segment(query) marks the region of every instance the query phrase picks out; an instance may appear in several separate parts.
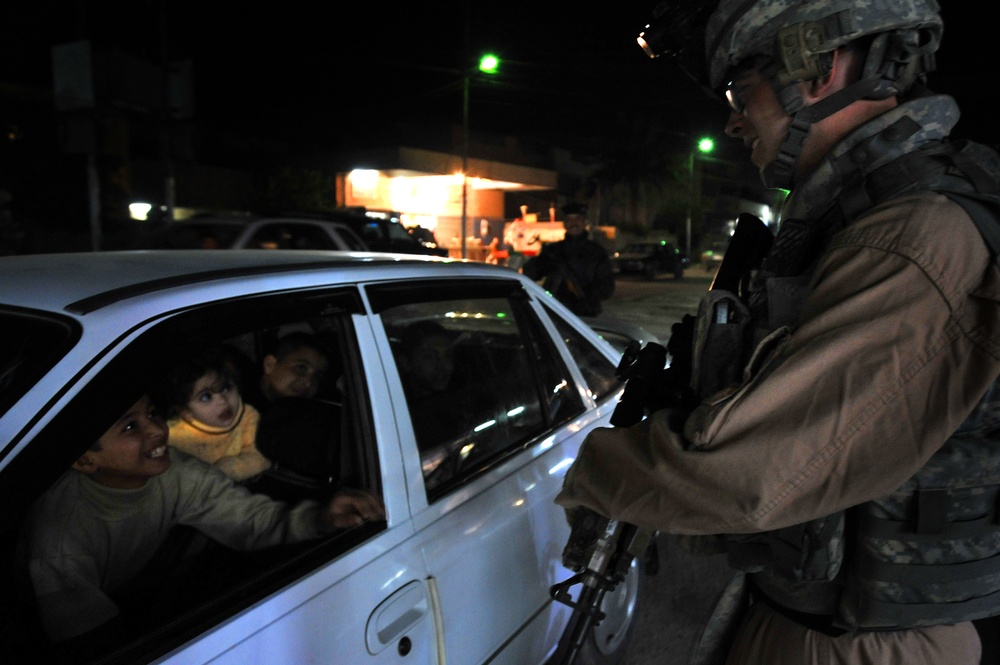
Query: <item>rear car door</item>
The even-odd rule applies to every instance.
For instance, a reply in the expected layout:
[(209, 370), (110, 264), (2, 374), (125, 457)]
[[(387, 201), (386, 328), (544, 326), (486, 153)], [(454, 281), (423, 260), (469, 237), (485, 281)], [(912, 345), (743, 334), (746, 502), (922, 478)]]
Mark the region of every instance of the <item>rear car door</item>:
[[(74, 650), (72, 662), (267, 663), (397, 663), (403, 654), (409, 663), (438, 663), (439, 645), (423, 551), (414, 540), (393, 407), (384, 399), (370, 399), (388, 391), (375, 338), (354, 288), (318, 289), (312, 287), (210, 302), (163, 300), (158, 293), (146, 294), (134, 308), (127, 301), (100, 313), (102, 321), (79, 330), (55, 320), (50, 327), (67, 330), (60, 344), (31, 344), (45, 329), (31, 313), (7, 312), (12, 348), (45, 351), (44, 363), (58, 350), (65, 353), (36, 384), (0, 413), (5, 445), (0, 463), (0, 497), (3, 501), (3, 592), (0, 596), (0, 661), (57, 661), (61, 650), (48, 646), (32, 604), (30, 579), (23, 575), (15, 545), (28, 505), (71, 467), (72, 462), (149, 387), (149, 381), (195, 345), (226, 342), (256, 365), (269, 337), (306, 328), (328, 340), (331, 351), (330, 376), (318, 399), (338, 406), (340, 426), (318, 438), (319, 445), (338, 446), (337, 472), (315, 478), (332, 490), (342, 484), (366, 489), (383, 496), (388, 518), (314, 541), (248, 553), (229, 551), (200, 534), (179, 530), (177, 556), (162, 559), (134, 604), (122, 605), (122, 613), (140, 628), (86, 657)], [(135, 313), (141, 304), (142, 312), (167, 312), (145, 318)], [(294, 485), (286, 495), (291, 502), (302, 486)], [(25, 367), (38, 359), (24, 357)]]

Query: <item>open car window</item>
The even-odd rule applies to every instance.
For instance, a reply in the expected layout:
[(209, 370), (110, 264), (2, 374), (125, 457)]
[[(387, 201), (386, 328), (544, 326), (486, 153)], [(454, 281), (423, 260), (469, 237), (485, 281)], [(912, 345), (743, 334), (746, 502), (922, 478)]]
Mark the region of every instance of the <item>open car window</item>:
[[(301, 507), (304, 501), (324, 502), (345, 487), (381, 494), (379, 465), (368, 398), (351, 314), (361, 310), (355, 292), (347, 289), (238, 299), (195, 308), (152, 324), (125, 345), (110, 351), (108, 363), (52, 420), (27, 448), (0, 472), (0, 498), (6, 505), (0, 530), (4, 632), (0, 654), (30, 653), (35, 662), (61, 662), (62, 650), (52, 645), (39, 611), (65, 587), (57, 571), (71, 570), (88, 581), (94, 565), (101, 580), (100, 598), (82, 605), (104, 613), (117, 606), (120, 624), (111, 634), (72, 649), (72, 662), (148, 662), (337, 558), (385, 529), (383, 520), (317, 537), (247, 535), (224, 520), (213, 527), (206, 515), (222, 515), (215, 502), (223, 495), (232, 503), (238, 494), (260, 507), (248, 513), (262, 520), (274, 500)], [(148, 394), (166, 415), (157, 380), (185, 361), (194, 350), (223, 345), (231, 355), (234, 374), (247, 405), (252, 403), (260, 366), (278, 339), (291, 332), (306, 332), (320, 340), (329, 358), (317, 393), (307, 398), (258, 403), (260, 444), (273, 464), (264, 472), (234, 482), (208, 461), (194, 460), (215, 489), (207, 492), (204, 485), (184, 485), (178, 509), (168, 517), (158, 514), (140, 522), (154, 532), (156, 520), (184, 517), (168, 528), (162, 546), (141, 550), (143, 560), (127, 563), (140, 572), (122, 581), (115, 577), (121, 569), (113, 556), (101, 548), (117, 546), (114, 538), (139, 538), (138, 533), (107, 532), (96, 522), (66, 520), (66, 543), (111, 543), (92, 549), (74, 544), (69, 552), (88, 552), (69, 567), (46, 572), (53, 553), (32, 551), (37, 543), (56, 542), (37, 535), (45, 525), (36, 518), (64, 497), (75, 496), (65, 483), (81, 473), (74, 465), (129, 407)], [(14, 361), (5, 390), (17, 388), (32, 371), (52, 365), (52, 353), (72, 336), (72, 329), (56, 321), (36, 320), (22, 327), (18, 351), (5, 350)], [(171, 467), (179, 468), (186, 455), (170, 448)], [(68, 515), (80, 508), (73, 500), (58, 515)], [(60, 621), (89, 621), (68, 615)]]

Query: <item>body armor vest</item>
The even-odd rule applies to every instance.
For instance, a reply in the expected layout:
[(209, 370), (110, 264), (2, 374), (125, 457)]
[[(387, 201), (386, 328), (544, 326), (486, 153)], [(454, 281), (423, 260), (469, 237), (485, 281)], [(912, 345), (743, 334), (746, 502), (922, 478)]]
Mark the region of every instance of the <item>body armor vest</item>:
[[(730, 562), (748, 573), (756, 596), (796, 619), (808, 617), (805, 625), (836, 634), (845, 630), (886, 630), (958, 622), (1000, 614), (1000, 382), (998, 378), (969, 417), (917, 474), (891, 495), (821, 519), (763, 534), (727, 537)], [(751, 352), (761, 356), (761, 348), (782, 326), (795, 327), (815, 264), (832, 235), (877, 203), (918, 191), (936, 191), (950, 196), (968, 211), (996, 258), (1000, 248), (1000, 179), (981, 165), (997, 162), (995, 153), (979, 145), (936, 142), (867, 174), (861, 170), (834, 206), (814, 221), (786, 220), (745, 298), (753, 332), (747, 335), (742, 360), (752, 366)]]

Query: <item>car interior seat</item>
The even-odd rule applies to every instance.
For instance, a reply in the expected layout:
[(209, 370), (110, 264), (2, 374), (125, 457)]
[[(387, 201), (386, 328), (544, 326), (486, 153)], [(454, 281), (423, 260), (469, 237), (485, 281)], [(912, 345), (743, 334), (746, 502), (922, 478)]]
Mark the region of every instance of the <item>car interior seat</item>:
[(342, 412), (340, 405), (324, 400), (305, 398), (284, 398), (274, 402), (262, 413), (256, 435), (256, 444), (261, 453), (272, 462), (272, 467), (246, 485), (252, 491), (261, 492), (280, 500), (295, 501), (307, 498), (321, 500), (330, 496), (340, 487), (342, 476), (341, 424)]

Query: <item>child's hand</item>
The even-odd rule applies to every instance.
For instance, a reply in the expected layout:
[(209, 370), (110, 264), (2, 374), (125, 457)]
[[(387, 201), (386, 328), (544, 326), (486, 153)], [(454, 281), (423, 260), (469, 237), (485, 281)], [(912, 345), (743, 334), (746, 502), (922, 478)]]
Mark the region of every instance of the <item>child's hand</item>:
[(366, 491), (351, 489), (341, 489), (324, 508), (321, 517), (322, 524), (328, 529), (342, 529), (360, 525), (366, 522), (385, 519), (385, 510), (380, 498)]

